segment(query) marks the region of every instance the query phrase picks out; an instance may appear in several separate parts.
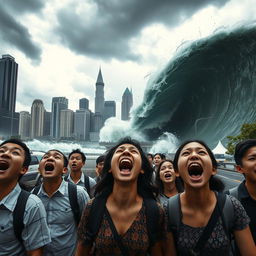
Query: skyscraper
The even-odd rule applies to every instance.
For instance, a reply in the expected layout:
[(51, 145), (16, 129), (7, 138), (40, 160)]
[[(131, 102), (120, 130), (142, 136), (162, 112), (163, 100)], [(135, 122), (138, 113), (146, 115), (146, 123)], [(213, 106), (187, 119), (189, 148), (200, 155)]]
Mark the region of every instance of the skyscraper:
[(72, 110), (68, 109), (64, 109), (60, 111), (60, 138), (64, 138), (67, 139), (72, 137), (74, 132), (74, 113)]
[(103, 115), (104, 109), (104, 84), (102, 76), (101, 70), (100, 68), (98, 75), (96, 83), (95, 100), (95, 113), (101, 113), (99, 114)]
[(133, 104), (133, 98), (132, 91), (127, 88), (126, 88), (125, 92), (123, 94), (122, 98), (121, 115), (121, 119), (124, 120), (129, 120), (130, 118), (130, 110)]
[(79, 100), (79, 107), (80, 111), (82, 109), (87, 109), (88, 111), (89, 107), (89, 100), (85, 98), (83, 98)]
[(31, 120), (31, 116), (29, 112), (27, 111), (22, 111), (20, 112), (19, 123), (19, 134), (22, 140), (30, 138), (30, 130)]
[(116, 102), (114, 101), (105, 101), (104, 108), (104, 121), (109, 118), (111, 117), (115, 117), (116, 115)]
[(90, 121), (91, 119), (91, 115), (89, 110), (85, 109), (79, 109), (81, 110), (76, 110), (74, 120), (74, 134), (76, 139), (79, 140), (84, 141), (89, 140), (89, 136), (91, 123)]
[(31, 109), (31, 138), (41, 137), (43, 136), (44, 126), (44, 116), (45, 110), (44, 105), (42, 100), (38, 99), (37, 99), (33, 101)]
[(59, 139), (60, 135), (60, 111), (68, 108), (68, 99), (64, 97), (53, 97), (52, 100), (52, 107), (51, 126), (51, 137), (57, 139)]
[(2, 56), (0, 60), (0, 118), (1, 122), (0, 127), (0, 135), (7, 135), (18, 134), (19, 114), (15, 113), (16, 97), (17, 83), (18, 65), (15, 61), (14, 57), (10, 55), (7, 54)]

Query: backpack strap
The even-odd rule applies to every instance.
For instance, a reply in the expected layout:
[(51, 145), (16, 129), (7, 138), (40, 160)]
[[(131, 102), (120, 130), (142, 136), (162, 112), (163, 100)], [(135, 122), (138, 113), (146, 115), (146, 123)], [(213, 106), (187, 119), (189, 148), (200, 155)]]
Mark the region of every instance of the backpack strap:
[(27, 201), (30, 195), (30, 193), (29, 192), (22, 189), (18, 197), (16, 205), (13, 212), (13, 226), (15, 235), (18, 240), (23, 244), (22, 237), (22, 231), (24, 227), (24, 221), (23, 223), (25, 209)]
[(40, 189), (41, 185), (37, 185), (33, 190), (31, 193), (37, 195)]
[(68, 181), (68, 178), (69, 174), (65, 174), (67, 175), (64, 175), (64, 180), (67, 181)]
[(228, 189), (228, 194), (234, 197), (240, 201), (239, 193), (238, 192), (239, 186), (237, 186), (233, 188), (229, 190)]
[(80, 221), (81, 216), (80, 214), (78, 201), (77, 194), (77, 186), (74, 184), (70, 182), (68, 182), (68, 193), (70, 204), (74, 217), (77, 227)]
[(88, 218), (87, 227), (88, 236), (90, 237), (92, 241), (94, 241), (96, 237), (100, 227), (103, 217), (105, 210), (106, 205), (107, 197), (103, 196), (98, 196), (93, 199), (90, 211)]
[(84, 186), (86, 189), (89, 196), (90, 196), (90, 187), (89, 176), (88, 176), (84, 174)]
[(168, 226), (170, 227), (176, 242), (176, 239), (180, 224), (181, 220), (180, 201), (180, 194), (176, 194), (176, 195), (169, 198), (167, 204), (167, 210), (168, 222)]
[(144, 198), (144, 201), (146, 214), (147, 232), (148, 230), (149, 241), (150, 247), (152, 247), (156, 241), (158, 236), (159, 230), (159, 220), (160, 216), (159, 212), (159, 208), (156, 200), (149, 198)]

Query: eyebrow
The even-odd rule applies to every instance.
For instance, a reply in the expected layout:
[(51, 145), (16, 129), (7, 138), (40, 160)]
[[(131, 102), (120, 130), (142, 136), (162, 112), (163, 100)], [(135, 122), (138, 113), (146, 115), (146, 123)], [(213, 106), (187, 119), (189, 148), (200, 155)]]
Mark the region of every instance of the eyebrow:
[[(201, 150), (202, 149), (206, 151), (207, 150), (203, 147), (196, 147), (195, 149), (197, 150)], [(182, 151), (188, 150), (190, 151), (195, 148), (190, 148), (192, 147), (188, 148), (183, 148)]]
[[(13, 147), (9, 149), (14, 150), (18, 150), (22, 152), (22, 149), (18, 147)], [(4, 145), (0, 147), (0, 148), (7, 149), (8, 147)]]
[[(128, 149), (134, 149), (138, 150), (135, 146), (132, 146), (128, 147)], [(118, 148), (123, 149), (127, 148), (124, 146), (119, 146)]]

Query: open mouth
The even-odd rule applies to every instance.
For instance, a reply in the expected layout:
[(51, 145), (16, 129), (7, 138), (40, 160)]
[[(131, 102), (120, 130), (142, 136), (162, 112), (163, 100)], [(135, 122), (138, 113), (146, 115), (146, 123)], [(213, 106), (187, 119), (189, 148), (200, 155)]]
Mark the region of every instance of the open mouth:
[(54, 165), (51, 163), (47, 163), (45, 166), (45, 171), (50, 172), (48, 171), (53, 171), (54, 169)]
[(78, 165), (75, 163), (74, 163), (70, 166), (75, 167)]
[(122, 159), (119, 164), (119, 168), (121, 173), (125, 174), (130, 173), (133, 166), (132, 162), (130, 161), (132, 160), (126, 159)]
[(198, 178), (202, 175), (203, 171), (202, 166), (200, 164), (196, 163), (193, 163), (189, 165), (188, 170), (189, 176), (191, 176), (193, 178)]
[(167, 179), (172, 178), (172, 174), (171, 173), (167, 173), (163, 176)]
[(9, 163), (5, 162), (0, 162), (0, 170), (7, 170), (9, 167)]

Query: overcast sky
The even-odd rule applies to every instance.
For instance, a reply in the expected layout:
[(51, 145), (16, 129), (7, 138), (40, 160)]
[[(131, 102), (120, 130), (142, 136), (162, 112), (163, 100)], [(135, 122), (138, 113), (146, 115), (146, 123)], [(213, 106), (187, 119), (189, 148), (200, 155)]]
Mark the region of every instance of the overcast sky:
[(181, 43), (188, 40), (195, 40), (210, 35), (213, 31), (222, 26), (231, 26), (238, 23), (253, 20), (256, 16), (256, 7), (255, 0), (192, 0), (60, 0), (2, 0), (0, 7), (0, 54), (11, 54), (19, 65), (16, 111), (30, 110), (33, 100), (38, 99), (43, 100), (46, 109), (50, 112), (52, 96), (66, 96), (69, 100), (69, 109), (77, 110), (79, 99), (85, 97), (90, 100), (90, 109), (94, 111), (95, 84), (100, 65), (105, 85), (105, 100), (116, 100), (119, 109), (122, 95), (126, 87), (132, 88), (135, 105), (138, 105), (143, 98), (143, 92), (149, 78), (164, 66), (171, 58)]

